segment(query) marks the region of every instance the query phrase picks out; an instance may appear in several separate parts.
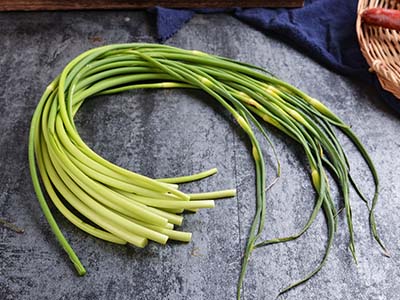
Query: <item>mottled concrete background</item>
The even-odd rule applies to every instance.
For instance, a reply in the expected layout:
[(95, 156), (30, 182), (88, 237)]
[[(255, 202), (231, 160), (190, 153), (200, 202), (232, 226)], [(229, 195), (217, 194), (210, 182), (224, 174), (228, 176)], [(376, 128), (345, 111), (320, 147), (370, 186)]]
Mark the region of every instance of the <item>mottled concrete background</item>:
[[(144, 12), (59, 12), (55, 13), (1, 13), (0, 21), (0, 216), (14, 222), (26, 230), (22, 235), (0, 227), (0, 299), (207, 299), (234, 299), (241, 255), (250, 221), (254, 211), (254, 171), (246, 140), (230, 117), (208, 97), (201, 93), (192, 91), (138, 91), (88, 101), (77, 117), (79, 130), (86, 141), (100, 154), (121, 165), (150, 176), (167, 176), (187, 174), (217, 166), (219, 174), (205, 181), (187, 185), (186, 190), (199, 191), (237, 187), (237, 198), (220, 201), (215, 209), (187, 216), (182, 229), (193, 231), (193, 240), (190, 244), (170, 243), (164, 247), (152, 243), (144, 250), (109, 244), (85, 235), (55, 213), (59, 224), (88, 270), (87, 276), (79, 279), (53, 236), (35, 198), (29, 175), (27, 156), (28, 129), (31, 116), (42, 92), (67, 62), (84, 50), (103, 44), (140, 41), (153, 42), (155, 34), (153, 25)], [(260, 65), (326, 103), (350, 124), (369, 150), (381, 177), (381, 196), (377, 211), (377, 219), (382, 237), (391, 251), (392, 259), (383, 257), (369, 232), (366, 207), (352, 191), (352, 200), (359, 264), (355, 265), (347, 248), (348, 237), (344, 215), (340, 216), (339, 227), (332, 252), (326, 265), (320, 273), (306, 284), (287, 293), (280, 299), (400, 299), (400, 196), (399, 177), (400, 173), (399, 146), (400, 119), (381, 103), (372, 89), (334, 74), (289, 47), (254, 30), (226, 15), (198, 15), (167, 43), (172, 45), (205, 51)], [(297, 241), (255, 251), (249, 266), (243, 299), (274, 299), (280, 289), (312, 270), (321, 258), (326, 240), (326, 225), (321, 213), (311, 229)], [(265, 237), (283, 236), (296, 232), (304, 223), (313, 205), (313, 194), (305, 169), (305, 162), (300, 148), (288, 139), (272, 131), (283, 166), (282, 178), (268, 196), (268, 212)], [(371, 179), (358, 155), (347, 140), (342, 139), (351, 160), (355, 176), (363, 189), (371, 193)], [(263, 143), (268, 160), (268, 174), (273, 177), (273, 161), (267, 144)]]

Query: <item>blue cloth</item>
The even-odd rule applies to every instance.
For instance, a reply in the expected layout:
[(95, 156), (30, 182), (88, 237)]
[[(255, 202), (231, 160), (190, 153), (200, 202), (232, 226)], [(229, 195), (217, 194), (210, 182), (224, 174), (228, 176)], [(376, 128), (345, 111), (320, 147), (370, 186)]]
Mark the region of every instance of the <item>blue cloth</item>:
[(224, 12), (232, 14), (238, 19), (265, 33), (287, 42), (292, 46), (302, 51), (321, 64), (337, 73), (363, 80), (367, 84), (375, 86), (380, 96), (394, 109), (400, 113), (400, 101), (391, 94), (382, 89), (375, 75), (368, 72), (368, 66), (360, 50), (355, 29), (355, 24), (357, 12), (357, 1), (353, 0), (306, 0), (304, 8), (288, 9), (265, 9), (261, 8), (245, 9), (238, 8), (225, 10), (219, 9), (199, 9), (195, 10), (179, 9), (170, 9), (158, 7), (151, 10), (156, 19), (156, 25), (159, 40), (163, 42), (172, 36), (190, 20), (195, 13), (213, 13)]

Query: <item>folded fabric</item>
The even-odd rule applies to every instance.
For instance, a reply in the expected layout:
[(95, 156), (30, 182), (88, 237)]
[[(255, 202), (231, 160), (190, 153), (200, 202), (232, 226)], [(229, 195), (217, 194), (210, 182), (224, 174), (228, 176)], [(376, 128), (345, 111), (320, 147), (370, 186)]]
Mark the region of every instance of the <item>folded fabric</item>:
[(350, 0), (306, 0), (304, 8), (288, 9), (266, 9), (262, 8), (244, 9), (237, 8), (233, 9), (198, 9), (194, 10), (180, 9), (170, 9), (159, 7), (152, 9), (151, 13), (155, 16), (158, 36), (159, 40), (163, 42), (172, 36), (190, 20), (195, 13), (218, 13), (222, 12), (229, 13), (245, 23), (265, 33), (287, 42), (292, 46), (302, 51), (318, 62), (337, 73), (360, 79), (369, 84), (375, 86), (381, 98), (400, 114), (400, 101), (391, 94), (382, 89), (375, 75), (368, 72), (368, 66), (360, 50), (356, 35), (355, 26), (357, 11), (357, 1)]

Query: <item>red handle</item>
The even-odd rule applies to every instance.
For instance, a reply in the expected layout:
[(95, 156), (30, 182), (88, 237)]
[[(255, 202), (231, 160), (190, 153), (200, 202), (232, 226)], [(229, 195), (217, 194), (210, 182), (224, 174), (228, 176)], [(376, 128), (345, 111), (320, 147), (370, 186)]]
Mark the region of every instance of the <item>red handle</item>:
[(370, 25), (380, 26), (385, 28), (392, 29), (400, 31), (400, 10), (391, 9), (375, 8), (370, 8), (362, 12), (361, 17), (364, 22)]

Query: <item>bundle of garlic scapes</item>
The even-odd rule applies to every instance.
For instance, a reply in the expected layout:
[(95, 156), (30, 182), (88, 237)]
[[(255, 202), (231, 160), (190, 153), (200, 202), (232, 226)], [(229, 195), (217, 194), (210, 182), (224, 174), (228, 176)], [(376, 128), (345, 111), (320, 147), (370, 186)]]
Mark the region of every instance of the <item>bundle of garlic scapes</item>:
[[(39, 173), (47, 194), (55, 206), (68, 220), (81, 229), (96, 237), (119, 244), (129, 243), (143, 248), (149, 240), (164, 244), (170, 239), (188, 242), (192, 234), (175, 230), (173, 226), (182, 224), (182, 211), (214, 207), (213, 199), (235, 196), (235, 189), (196, 194), (186, 194), (178, 190), (178, 184), (204, 178), (215, 173), (214, 169), (194, 175), (174, 178), (152, 179), (122, 168), (106, 160), (90, 149), (80, 137), (74, 123), (74, 116), (86, 99), (99, 95), (113, 94), (135, 89), (152, 88), (182, 88), (201, 89), (226, 108), (247, 135), (251, 143), (256, 172), (256, 210), (246, 245), (238, 287), (238, 299), (250, 255), (254, 248), (295, 239), (302, 235), (311, 225), (320, 209), (324, 212), (328, 225), (328, 242), (323, 259), (313, 272), (281, 291), (285, 291), (309, 279), (319, 271), (325, 262), (332, 244), (337, 223), (336, 217), (338, 213), (331, 196), (327, 171), (339, 182), (350, 236), (349, 249), (356, 260), (349, 191), (350, 185), (354, 186), (359, 195), (366, 202), (370, 215), (370, 225), (373, 236), (385, 251), (376, 229), (374, 210), (378, 196), (378, 177), (374, 166), (366, 150), (348, 126), (322, 103), (297, 89), (256, 67), (243, 63), (197, 51), (185, 50), (164, 45), (135, 43), (110, 45), (88, 50), (71, 61), (45, 91), (33, 116), (30, 132), (29, 153), (30, 169), (35, 190), (43, 211), (54, 233), (74, 264), (80, 276), (85, 274), (85, 269), (61, 232), (51, 213), (39, 181)], [(267, 123), (301, 144), (309, 164), (311, 179), (317, 195), (314, 208), (303, 229), (293, 236), (260, 241), (260, 237), (264, 228), (266, 181), (264, 158), (259, 143), (254, 134), (254, 129), (258, 129), (274, 148), (261, 122)], [(353, 142), (366, 162), (374, 180), (375, 193), (371, 202), (361, 193), (351, 176), (349, 163), (341, 145), (335, 134), (334, 127), (338, 128)], [(80, 215), (71, 212), (64, 203), (73, 207)], [(95, 226), (86, 223), (82, 217), (91, 221)], [(279, 160), (276, 174), (280, 174)]]

